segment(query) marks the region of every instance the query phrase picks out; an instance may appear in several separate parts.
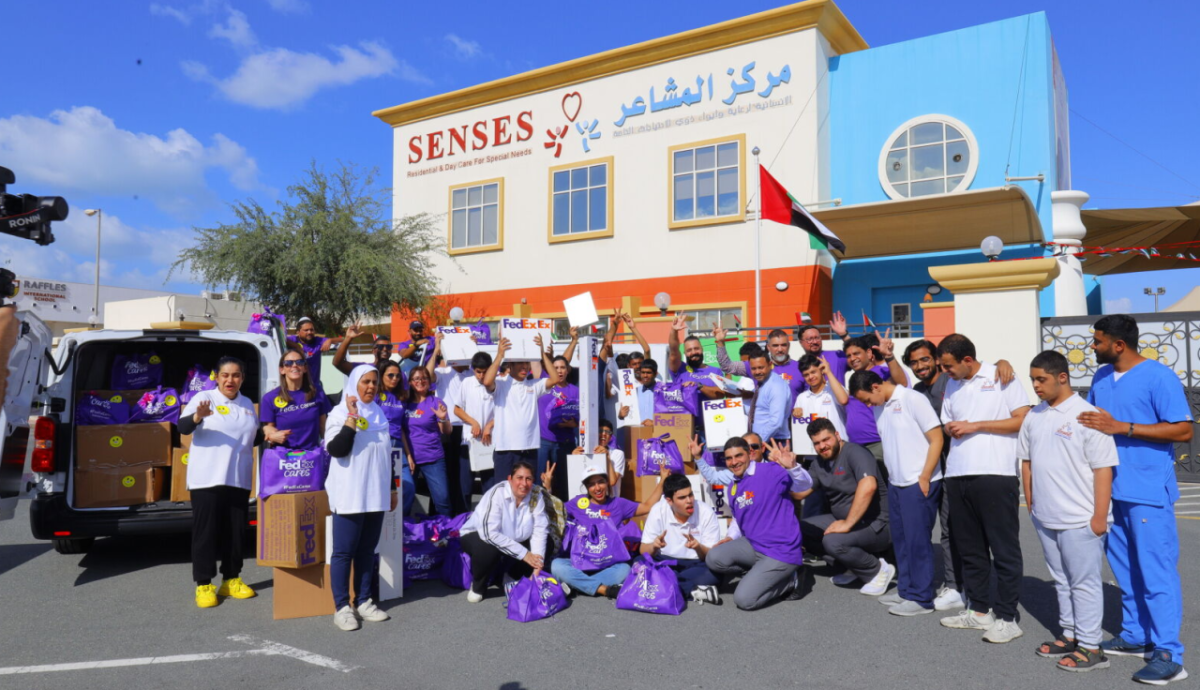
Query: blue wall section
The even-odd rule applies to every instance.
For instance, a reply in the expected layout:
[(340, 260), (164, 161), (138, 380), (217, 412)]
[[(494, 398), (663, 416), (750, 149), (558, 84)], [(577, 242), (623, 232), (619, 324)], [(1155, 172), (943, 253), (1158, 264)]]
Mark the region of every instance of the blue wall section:
[[(1051, 190), (1056, 189), (1055, 143), (1050, 29), (1044, 13), (1038, 13), (835, 57), (830, 62), (831, 194), (849, 204), (888, 201), (878, 176), (878, 157), (893, 131), (909, 119), (926, 114), (946, 114), (963, 122), (974, 134), (979, 148), (978, 167), (971, 190), (1005, 186), (1006, 166), (1011, 176), (1047, 175), (1045, 182), (1020, 182), (1036, 208), (1047, 240), (1051, 237)], [(855, 315), (866, 309), (875, 322), (891, 321), (890, 301), (911, 292), (915, 319), (925, 286), (930, 284), (927, 267), (983, 259), (978, 251), (952, 253), (842, 262), (834, 274), (834, 308)], [(1045, 254), (1039, 247), (1005, 251), (1005, 258)], [(1053, 315), (1053, 287), (1042, 292), (1043, 315)]]

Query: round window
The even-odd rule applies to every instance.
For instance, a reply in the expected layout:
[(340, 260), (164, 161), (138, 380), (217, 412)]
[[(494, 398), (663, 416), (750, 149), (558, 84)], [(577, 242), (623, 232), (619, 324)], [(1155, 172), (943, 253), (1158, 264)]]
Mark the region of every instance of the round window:
[(978, 163), (978, 147), (973, 134), (963, 123), (949, 116), (934, 114), (915, 118), (898, 127), (887, 140), (879, 157), (879, 181), (890, 198), (896, 199), (957, 192), (966, 190), (974, 179)]

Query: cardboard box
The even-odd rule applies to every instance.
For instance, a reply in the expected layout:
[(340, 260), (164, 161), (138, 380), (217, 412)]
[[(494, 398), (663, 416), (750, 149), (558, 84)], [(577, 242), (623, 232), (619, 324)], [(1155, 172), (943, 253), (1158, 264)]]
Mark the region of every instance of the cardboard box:
[(290, 494), (279, 494), (258, 501), (258, 538), (257, 565), (287, 568), (301, 568), (325, 562), (325, 518), (330, 512), (325, 491)]
[(171, 469), (170, 500), (174, 502), (190, 501), (190, 493), (187, 488), (187, 475), (188, 449), (177, 448), (173, 450), (173, 459)]
[(76, 441), (75, 454), (77, 467), (90, 463), (113, 465), (122, 464), (131, 465), (148, 464), (152, 466), (169, 467), (172, 463), (172, 424), (165, 422), (117, 425), (76, 426)]
[[(661, 480), (660, 476), (635, 477), (627, 473), (623, 478), (621, 496), (630, 500), (641, 502), (651, 495)], [(715, 501), (712, 492), (702, 476), (698, 474), (686, 475), (692, 485), (693, 493), (697, 500), (713, 506)]]
[(156, 502), (162, 497), (166, 473), (164, 469), (152, 466), (148, 463), (130, 464), (111, 464), (98, 461), (85, 461), (77, 464), (73, 479), (75, 496), (74, 507), (79, 508), (124, 507)]
[(695, 432), (693, 416), (686, 414), (662, 414), (656, 413), (654, 417), (655, 424), (653, 428), (655, 437), (666, 435), (678, 445), (681, 454), (685, 463), (693, 465), (688, 474), (694, 474), (695, 470), (689, 447)]
[[(300, 568), (273, 568), (273, 620), (283, 620), (321, 616), (332, 616), (335, 612), (332, 589), (330, 582), (330, 567), (327, 563)], [(350, 590), (351, 600), (355, 595), (355, 577), (351, 566)], [(377, 557), (376, 566), (378, 576), (379, 561)]]

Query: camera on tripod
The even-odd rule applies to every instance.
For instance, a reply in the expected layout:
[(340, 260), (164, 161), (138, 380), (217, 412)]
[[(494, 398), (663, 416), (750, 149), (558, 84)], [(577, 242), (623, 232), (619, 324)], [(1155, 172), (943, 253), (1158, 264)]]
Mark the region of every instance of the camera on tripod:
[(65, 199), (57, 196), (37, 196), (28, 194), (14, 195), (6, 193), (6, 185), (15, 183), (15, 174), (7, 168), (0, 167), (0, 232), (36, 242), (39, 245), (49, 245), (55, 241), (50, 222), (66, 220), (70, 209)]

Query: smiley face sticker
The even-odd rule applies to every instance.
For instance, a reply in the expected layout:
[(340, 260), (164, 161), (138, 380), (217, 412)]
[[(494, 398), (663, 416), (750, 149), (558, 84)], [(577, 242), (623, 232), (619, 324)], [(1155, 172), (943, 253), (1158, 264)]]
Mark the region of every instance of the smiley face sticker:
[(725, 417), (721, 414), (716, 414), (718, 415), (714, 415), (714, 421), (718, 423), (721, 423), (725, 421)]
[(274, 401), (274, 406), (280, 409), (282, 409), (286, 407), (288, 403), (284, 400), (282, 396), (277, 396)]
[(161, 363), (161, 359), (158, 355), (153, 355), (148, 360), (150, 364), (156, 365)]
[(135, 477), (128, 475), (122, 478), (122, 485), (127, 488), (132, 488), (136, 482)]
[(581, 509), (585, 510), (589, 507), (590, 503), (589, 499), (585, 497), (581, 497), (577, 502), (577, 506)]
[(229, 414), (230, 408), (225, 405), (219, 405), (215, 408), (217, 412), (222, 415), (226, 415)]
[(108, 400), (112, 403), (121, 403), (123, 400), (122, 396), (118, 395), (114, 395)]
[(123, 444), (123, 439), (120, 435), (111, 437), (109, 442), (111, 447), (116, 448), (120, 448)]
[(188, 464), (189, 460), (189, 455), (190, 454), (186, 453), (181, 456), (181, 464), (186, 465)]
[(171, 407), (176, 406), (178, 402), (176, 396), (169, 395), (165, 397), (164, 402), (166, 406)]
[(356, 421), (356, 427), (360, 430), (366, 430), (368, 427), (368, 422), (364, 417), (359, 417)]

